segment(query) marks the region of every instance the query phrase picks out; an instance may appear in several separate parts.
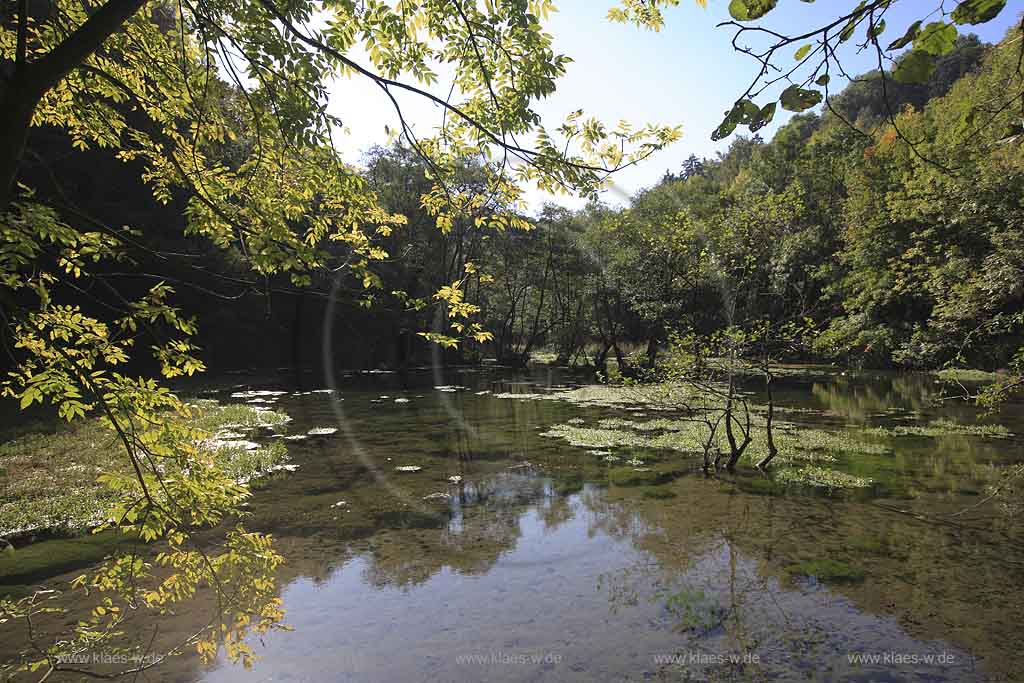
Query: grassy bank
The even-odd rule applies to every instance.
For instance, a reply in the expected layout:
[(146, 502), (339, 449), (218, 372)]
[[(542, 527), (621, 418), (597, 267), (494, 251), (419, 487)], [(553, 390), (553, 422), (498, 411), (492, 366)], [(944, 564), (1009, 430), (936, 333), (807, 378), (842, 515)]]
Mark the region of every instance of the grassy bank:
[[(0, 538), (10, 539), (36, 533), (75, 534), (97, 524), (114, 500), (113, 493), (97, 481), (104, 472), (127, 472), (130, 468), (130, 463), (116, 435), (94, 418), (74, 422), (28, 428), (0, 444)], [(246, 482), (284, 467), (287, 460), (287, 449), (279, 440), (266, 438), (270, 430), (279, 428), (290, 420), (286, 414), (245, 405), (221, 405), (211, 401), (196, 402), (191, 426), (210, 434), (199, 446), (213, 452), (220, 467), (235, 480)]]

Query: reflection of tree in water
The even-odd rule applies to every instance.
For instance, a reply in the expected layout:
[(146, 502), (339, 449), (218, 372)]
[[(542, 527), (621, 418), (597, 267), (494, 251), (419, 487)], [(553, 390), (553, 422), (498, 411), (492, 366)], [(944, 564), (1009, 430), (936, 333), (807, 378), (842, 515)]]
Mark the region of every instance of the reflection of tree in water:
[(812, 395), (827, 411), (851, 420), (864, 421), (871, 417), (896, 412), (921, 412), (934, 408), (936, 401), (941, 395), (941, 387), (935, 383), (934, 377), (926, 374), (905, 374), (872, 376), (868, 379), (844, 377), (834, 377), (822, 382), (815, 382), (811, 388)]
[(503, 474), (475, 484), (463, 484), (451, 501), (451, 519), (439, 528), (401, 529), (382, 532), (375, 536), (367, 554), (369, 564), (365, 572), (366, 581), (376, 587), (392, 586), (409, 587), (424, 583), (435, 574), (446, 568), (461, 574), (485, 574), (497, 561), (502, 554), (513, 549), (522, 535), (521, 518), (527, 506), (534, 504), (548, 529), (571, 519), (571, 513), (553, 499), (550, 483), (541, 478), (514, 474)]
[[(646, 602), (662, 605), (661, 625), (682, 635), (681, 651), (700, 660), (686, 664), (684, 670), (698, 675), (698, 680), (756, 680), (793, 673), (783, 665), (789, 654), (799, 652), (808, 658), (821, 641), (824, 625), (804, 614), (797, 624), (774, 597), (780, 590), (780, 581), (760, 572), (759, 562), (741, 549), (732, 536), (756, 533), (751, 515), (737, 496), (718, 495), (709, 510), (703, 507), (707, 499), (702, 498), (699, 504), (676, 509), (668, 524), (661, 513), (649, 514), (661, 506), (635, 505), (633, 501), (611, 501), (596, 495), (586, 500), (595, 512), (595, 527), (606, 533), (632, 541), (646, 559), (622, 571), (601, 576), (601, 585), (608, 593), (612, 612)], [(741, 661), (718, 663), (717, 655), (737, 655)], [(741, 659), (747, 653), (758, 655), (759, 663)], [(678, 671), (678, 666), (666, 665), (666, 671)]]
[(549, 491), (539, 503), (537, 508), (546, 532), (552, 532), (575, 517), (576, 509), (570, 496)]
[(680, 633), (681, 641), (676, 653), (692, 658), (679, 664), (663, 664), (662, 674), (685, 672), (697, 675), (697, 680), (716, 681), (736, 681), (787, 680), (795, 675), (791, 662), (795, 657), (807, 662), (822, 654), (822, 647), (833, 627), (807, 610), (795, 615), (779, 598), (782, 591), (778, 580), (759, 574), (757, 561), (743, 553), (729, 538), (704, 538), (703, 552), (689, 552), (690, 561), (686, 569), (665, 567), (658, 559), (602, 577), (602, 587), (607, 590), (612, 611), (646, 602), (661, 604), (661, 626)]
[[(680, 630), (684, 637), (680, 650), (718, 652), (762, 652), (762, 673), (769, 674), (778, 663), (837, 661), (853, 646), (876, 643), (881, 652), (897, 647), (879, 640), (878, 630), (884, 626), (911, 651), (932, 646), (919, 641), (944, 641), (983, 657), (993, 674), (1017, 670), (1007, 654), (1024, 646), (1024, 634), (1011, 622), (1024, 606), (1024, 595), (1006, 590), (1008, 576), (1020, 576), (1022, 549), (999, 530), (975, 526), (968, 530), (928, 522), (868, 504), (813, 497), (740, 496), (724, 482), (687, 478), (673, 484), (678, 496), (674, 501), (653, 503), (627, 499), (611, 502), (601, 495), (583, 496), (597, 529), (631, 542), (647, 558), (624, 573), (603, 577), (614, 610), (644, 601), (663, 605), (664, 627)], [(839, 573), (823, 584), (800, 575), (823, 567)], [(728, 681), (738, 672), (716, 669)], [(953, 681), (963, 672), (946, 671)]]
[(658, 534), (660, 530), (653, 526), (630, 501), (611, 499), (603, 489), (589, 488), (581, 495), (581, 500), (586, 508), (593, 514), (588, 518), (589, 525), (588, 534), (591, 538), (600, 532), (616, 538), (627, 539), (636, 539)]
[[(586, 487), (571, 499), (558, 494), (552, 481), (510, 472), (464, 486), (447, 523), (423, 528), (393, 528), (352, 544), (351, 550), (324, 550), (313, 538), (280, 538), (281, 549), (289, 558), (281, 583), (303, 576), (324, 579), (347, 558), (360, 556), (369, 562), (363, 578), (373, 586), (412, 588), (445, 570), (467, 575), (483, 574), (516, 545), (531, 523), (544, 530), (553, 530), (575, 516), (586, 521), (589, 536), (607, 535), (630, 542), (642, 556), (628, 571), (605, 574), (602, 586), (612, 609), (639, 609), (655, 628), (678, 632), (678, 653), (759, 655), (762, 661), (714, 664), (701, 671), (706, 680), (788, 680), (840, 659), (841, 647), (881, 643), (917, 651), (926, 645), (909, 638), (946, 639), (990, 659), (985, 664), (995, 671), (1013, 670), (1004, 654), (1023, 643), (1012, 617), (1023, 607), (1021, 597), (1005, 588), (1022, 567), (991, 534), (956, 532), (947, 527), (937, 527), (866, 504), (819, 497), (749, 496), (732, 487), (731, 482), (688, 477), (669, 485), (678, 497), (669, 501), (640, 499), (638, 489)], [(850, 564), (866, 574), (863, 583), (829, 584), (828, 589), (788, 576), (787, 567), (825, 558)], [(697, 674), (700, 668), (666, 665), (662, 675)], [(196, 664), (187, 656), (168, 670), (183, 671)], [(881, 621), (890, 631), (875, 633)]]

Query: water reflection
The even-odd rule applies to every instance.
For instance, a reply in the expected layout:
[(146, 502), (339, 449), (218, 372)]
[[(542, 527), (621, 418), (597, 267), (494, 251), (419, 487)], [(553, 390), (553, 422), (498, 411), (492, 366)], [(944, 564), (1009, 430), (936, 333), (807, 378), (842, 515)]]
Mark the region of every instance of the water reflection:
[[(291, 633), (277, 633), (254, 645), (262, 659), (251, 673), (224, 663), (205, 669), (190, 655), (173, 661), (160, 671), (161, 681), (315, 680), (640, 680), (651, 678), (706, 680), (941, 681), (1013, 680), (1024, 634), (1019, 629), (1024, 571), (1019, 518), (985, 507), (958, 524), (936, 523), (938, 515), (974, 503), (1004, 464), (1021, 459), (1021, 443), (962, 436), (892, 440), (885, 454), (865, 455), (843, 465), (880, 483), (866, 496), (766, 495), (761, 479), (749, 474), (717, 479), (683, 475), (651, 496), (642, 488), (608, 486), (599, 460), (538, 433), (581, 413), (596, 419), (609, 411), (550, 401), (508, 401), (475, 392), (508, 390), (509, 386), (484, 375), (458, 379), (470, 389), (444, 393), (425, 383), (397, 385), (387, 377), (360, 378), (339, 397), (303, 393), (281, 400), (298, 433), (336, 420), (336, 398), (344, 398), (346, 424), (357, 440), (322, 438), (288, 444), (299, 471), (272, 481), (255, 495), (249, 527), (274, 533), (289, 564), (279, 578)], [(934, 406), (928, 380), (892, 377), (795, 380), (779, 394), (780, 404), (795, 411), (791, 419), (824, 426), (898, 424), (912, 416), (972, 418), (961, 405)], [(806, 569), (827, 561), (834, 574), (826, 582), (805, 578)], [(181, 613), (160, 628), (184, 632), (192, 615)], [(850, 655), (881, 656), (876, 663), (851, 663)], [(419, 465), (421, 472), (398, 474), (399, 465)], [(917, 663), (893, 663), (896, 655), (919, 658)], [(1015, 407), (1007, 418), (1024, 430)], [(552, 385), (565, 377), (534, 378)], [(52, 583), (67, 576), (37, 576)]]
[[(349, 561), (319, 583), (300, 577), (282, 590), (295, 632), (272, 635), (253, 673), (258, 680), (616, 680), (693, 675), (699, 680), (851, 680), (960, 681), (985, 680), (972, 653), (955, 644), (909, 627), (896, 615), (876, 615), (858, 605), (858, 598), (883, 588), (880, 582), (839, 591), (811, 581), (783, 579), (777, 567), (798, 556), (790, 539), (801, 537), (799, 525), (773, 522), (793, 511), (753, 509), (730, 495), (718, 495), (714, 508), (641, 504), (589, 486), (582, 492), (560, 500), (560, 506), (571, 511), (554, 527), (545, 520), (546, 501), (524, 507), (509, 524), (498, 524), (499, 538), (514, 527), (513, 541), (498, 558), (477, 564), (465, 545), (450, 545), (446, 561), (430, 570), (433, 545), (451, 541), (452, 529), (391, 532), (376, 539), (373, 548)], [(907, 667), (851, 664), (847, 655), (901, 653), (944, 662)], [(226, 664), (204, 674), (203, 681), (243, 681), (250, 675)], [(692, 483), (679, 493), (709, 493)], [(403, 558), (383, 571), (382, 557)], [(821, 522), (828, 510), (811, 511), (810, 518)], [(760, 505), (774, 506), (778, 502), (762, 498)], [(409, 566), (420, 567), (411, 581)]]

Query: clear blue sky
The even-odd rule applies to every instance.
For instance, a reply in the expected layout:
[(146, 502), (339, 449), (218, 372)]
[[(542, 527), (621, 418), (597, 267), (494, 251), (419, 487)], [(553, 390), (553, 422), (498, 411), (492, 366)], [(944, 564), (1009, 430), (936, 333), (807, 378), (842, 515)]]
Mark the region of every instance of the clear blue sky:
[[(680, 6), (666, 11), (666, 25), (660, 34), (608, 21), (605, 12), (616, 0), (555, 0), (559, 9), (546, 26), (555, 39), (555, 50), (574, 58), (554, 95), (537, 106), (548, 127), (554, 129), (570, 111), (581, 109), (612, 125), (621, 118), (637, 125), (648, 122), (683, 125), (683, 139), (635, 168), (616, 174), (617, 191), (606, 192), (604, 200), (615, 204), (642, 188), (656, 183), (667, 170), (677, 170), (691, 153), (708, 158), (727, 146), (729, 141), (711, 142), (710, 134), (756, 73), (757, 62), (732, 50), (730, 28), (715, 28), (715, 24), (728, 19), (727, 0), (709, 0), (707, 8), (699, 8), (693, 0), (683, 0)], [(386, 141), (383, 125), (395, 126), (388, 103), (373, 89), (352, 81), (335, 88), (331, 109), (348, 123), (351, 133), (342, 143), (351, 159), (357, 150)], [(857, 4), (855, 0), (825, 0), (811, 4), (795, 0), (782, 0), (760, 23), (788, 35), (798, 34), (847, 13)], [(902, 0), (887, 13), (886, 41), (894, 40), (914, 20), (940, 3), (936, 0)], [(1024, 0), (1011, 0), (998, 19), (972, 28), (987, 43), (999, 40), (1024, 9)], [(407, 97), (401, 102), (424, 135), (439, 121), (435, 108)], [(854, 75), (875, 68), (874, 53), (856, 54), (852, 40), (843, 55), (844, 66)], [(789, 117), (781, 108), (774, 121), (760, 133), (767, 139)], [(527, 194), (532, 207), (548, 198), (533, 190)], [(570, 206), (580, 206), (579, 200), (559, 196), (555, 201)], [(830, 87), (835, 93), (843, 87), (842, 79), (834, 78)], [(782, 64), (792, 57), (782, 53), (777, 59)], [(345, 106), (358, 101), (359, 107)]]

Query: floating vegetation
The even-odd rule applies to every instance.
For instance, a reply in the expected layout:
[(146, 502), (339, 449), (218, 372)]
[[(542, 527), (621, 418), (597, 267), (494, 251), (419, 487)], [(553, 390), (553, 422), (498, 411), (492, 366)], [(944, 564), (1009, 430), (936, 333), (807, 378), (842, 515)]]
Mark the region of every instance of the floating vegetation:
[(787, 453), (779, 453), (782, 458), (828, 462), (835, 462), (834, 453), (849, 454), (885, 455), (891, 452), (891, 448), (884, 444), (863, 440), (862, 436), (873, 436), (873, 434), (847, 430), (831, 431), (800, 427), (792, 423), (776, 422), (775, 442), (781, 451), (793, 449)]
[(500, 393), (493, 394), (494, 398), (505, 399), (539, 400), (547, 400), (555, 398), (553, 396), (541, 394), (531, 393), (502, 392)]
[[(773, 408), (774, 413), (779, 414), (785, 413), (796, 414), (810, 414), (817, 415), (823, 412), (821, 409), (815, 408), (792, 407), (775, 405)], [(751, 404), (750, 409), (752, 412), (767, 413), (767, 406), (758, 404)]]
[(996, 438), (1004, 438), (1012, 436), (1012, 432), (1002, 425), (975, 424), (971, 425), (957, 423), (946, 419), (938, 419), (926, 425), (899, 426), (892, 428), (877, 427), (870, 430), (875, 434), (890, 436), (916, 436), (935, 437), (956, 435), (977, 436)]
[(685, 401), (696, 397), (696, 392), (684, 386), (665, 383), (630, 386), (589, 385), (544, 393), (524, 393), (508, 392), (493, 394), (497, 398), (506, 399), (562, 401), (581, 406), (610, 407), (625, 409), (635, 408), (639, 410), (666, 410), (673, 411)]
[(675, 432), (683, 432), (692, 430), (696, 426), (703, 428), (707, 427), (703, 421), (691, 419), (675, 419), (661, 418), (639, 421), (616, 418), (607, 418), (599, 421), (598, 426), (610, 429), (628, 429), (643, 432), (654, 432), (658, 431)]
[(252, 441), (241, 439), (224, 439), (212, 438), (204, 441), (203, 445), (211, 449), (225, 448), (243, 450), (254, 450), (260, 447), (258, 443)]
[[(774, 462), (780, 466), (792, 466), (779, 472), (779, 483), (799, 484), (831, 489), (868, 487), (872, 480), (846, 474), (820, 465), (838, 462), (840, 456), (872, 455), (881, 456), (891, 453), (891, 447), (878, 439), (886, 434), (873, 430), (825, 430), (799, 426), (794, 423), (776, 420), (774, 424), (774, 439), (778, 452)], [(573, 446), (587, 449), (589, 454), (600, 455), (610, 448), (643, 449), (647, 459), (655, 452), (674, 451), (693, 457), (702, 456), (712, 430), (702, 418), (676, 418), (666, 417), (642, 420), (616, 418), (601, 419), (593, 426), (579, 426), (578, 418), (552, 426), (540, 434), (546, 437), (563, 439)], [(752, 440), (742, 457), (746, 463), (757, 463), (767, 455), (768, 449), (764, 435), (765, 421), (761, 414), (753, 414), (751, 424)], [(724, 429), (720, 428), (715, 433), (709, 449), (713, 453), (729, 453), (729, 447)], [(635, 455), (627, 455), (624, 465), (641, 466), (645, 460)], [(621, 459), (609, 454), (603, 458), (607, 462), (615, 462)]]
[[(641, 423), (619, 418), (607, 418), (599, 420), (597, 424), (601, 427), (607, 429), (634, 429), (644, 431), (651, 429), (658, 429), (658, 427), (648, 426), (654, 423)], [(569, 420), (568, 424), (574, 424), (574, 420)], [(581, 419), (579, 422), (582, 423)]]
[(787, 484), (797, 484), (829, 489), (864, 488), (869, 486), (874, 482), (869, 478), (859, 477), (831, 469), (809, 465), (805, 466), (781, 469), (775, 473), (775, 482)]
[[(641, 422), (613, 418), (599, 421), (600, 427), (580, 427), (569, 424), (554, 425), (540, 435), (547, 437), (564, 439), (571, 445), (592, 450), (619, 447), (677, 451), (693, 455), (701, 455), (710, 431), (704, 421), (692, 419), (660, 419)], [(776, 422), (775, 443), (779, 450), (778, 462), (795, 461), (826, 463), (837, 461), (836, 454), (861, 454), (882, 455), (891, 451), (887, 446), (862, 440), (857, 433), (801, 428), (791, 423)], [(754, 437), (744, 456), (755, 461), (767, 455), (767, 446), (762, 436), (763, 424), (755, 420), (752, 426)], [(724, 429), (718, 429), (712, 448), (728, 451)]]
[[(639, 465), (659, 452), (672, 451), (695, 457), (703, 456), (706, 445), (713, 454), (730, 452), (725, 430), (720, 428), (713, 433), (701, 414), (640, 419), (638, 408), (677, 412), (670, 407), (684, 405), (684, 398), (694, 398), (678, 387), (661, 384), (640, 386), (587, 386), (547, 395), (519, 394), (498, 395), (518, 399), (562, 400), (582, 406), (600, 406), (624, 411), (620, 416), (606, 417), (588, 425), (579, 417), (551, 426), (541, 433), (543, 437), (563, 439), (572, 446), (582, 448), (612, 464), (618, 480), (633, 478), (613, 464)], [(891, 456), (893, 445), (890, 438), (904, 436), (934, 437), (961, 436), (1004, 438), (1013, 435), (1005, 426), (986, 424), (961, 424), (944, 418), (926, 423), (852, 430), (813, 428), (778, 419), (779, 414), (821, 413), (814, 409), (777, 407), (773, 434), (778, 453), (774, 462), (778, 469), (769, 487), (783, 491), (786, 485), (808, 486), (828, 490), (866, 488), (875, 483), (869, 478), (844, 473), (827, 465), (858, 456)], [(749, 464), (760, 462), (768, 453), (765, 434), (766, 407), (752, 403), (750, 409), (752, 440), (744, 452), (743, 461)], [(621, 459), (600, 453), (608, 449), (643, 449), (642, 458), (627, 452)]]
[(254, 390), (252, 391), (243, 391), (235, 392), (230, 395), (231, 398), (239, 398), (248, 399), (266, 397), (275, 397), (285, 395), (288, 393), (284, 391)]
[(568, 441), (570, 445), (592, 449), (601, 449), (618, 446), (649, 447), (649, 439), (629, 431), (580, 427), (566, 424), (562, 425), (555, 425), (546, 431), (541, 433), (541, 437), (562, 438)]

